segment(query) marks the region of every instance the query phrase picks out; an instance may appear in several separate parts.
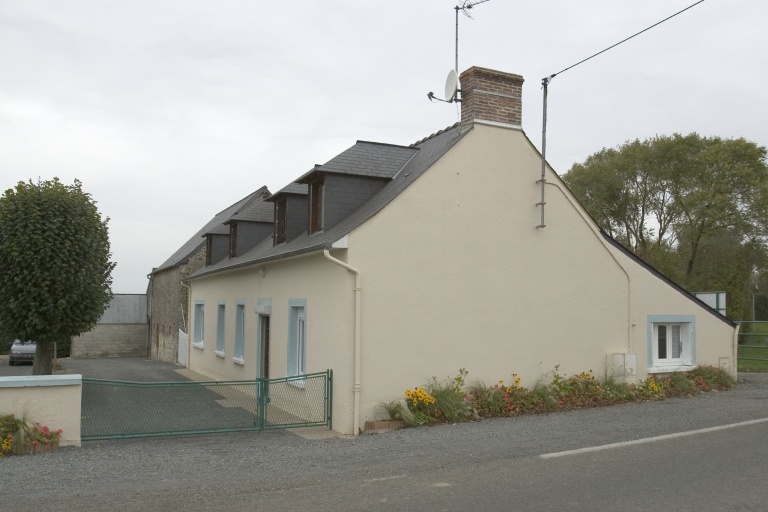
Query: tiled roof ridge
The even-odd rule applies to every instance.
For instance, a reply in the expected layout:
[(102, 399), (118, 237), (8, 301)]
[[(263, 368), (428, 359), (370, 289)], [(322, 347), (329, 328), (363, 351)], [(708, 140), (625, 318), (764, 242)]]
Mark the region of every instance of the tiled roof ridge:
[[(413, 146), (415, 145), (405, 145), (390, 143), (381, 142), (364, 140), (357, 140), (356, 143), (360, 143), (392, 147), (397, 148), (410, 149), (414, 149)], [(322, 165), (317, 165), (320, 166)]]
[(416, 146), (420, 145), (427, 141), (448, 131), (460, 125), (460, 122), (453, 123), (454, 124), (436, 132), (406, 147), (410, 147), (412, 148)]
[[(254, 197), (258, 194), (265, 188), (268, 193), (269, 191), (266, 185), (264, 185), (257, 190), (252, 192), (218, 212), (214, 215), (214, 219), (217, 216), (222, 214), (242, 202), (254, 196)], [(242, 205), (235, 211), (239, 211), (244, 205)]]
[(264, 190), (268, 190), (265, 185), (255, 191), (236, 201), (217, 213), (199, 230), (158, 267), (153, 270), (153, 272), (160, 271), (174, 267), (185, 262), (189, 257), (193, 253), (204, 244), (204, 236), (211, 231), (215, 231), (217, 227), (223, 225), (223, 222), (229, 217), (223, 217), (228, 211), (232, 211), (231, 215), (240, 209), (251, 199), (255, 197)]

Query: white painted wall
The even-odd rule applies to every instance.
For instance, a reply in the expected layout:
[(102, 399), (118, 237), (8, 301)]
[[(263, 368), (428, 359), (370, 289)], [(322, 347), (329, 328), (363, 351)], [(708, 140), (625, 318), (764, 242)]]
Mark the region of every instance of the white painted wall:
[(698, 330), (698, 362), (718, 365), (718, 357), (729, 356), (733, 329), (608, 245), (552, 172), (547, 170), (545, 229), (535, 228), (540, 223), (539, 196), (540, 158), (520, 131), (477, 125), (456, 146), (379, 214), (349, 235), (349, 263), (361, 269), (363, 292), (362, 388), (364, 419), (374, 418), (378, 402), (401, 399), (405, 388), (422, 385), (426, 379), (454, 377), (462, 366), (469, 371), (469, 381), (479, 379), (490, 385), (517, 372), (530, 387), (539, 379), (547, 380), (557, 364), (561, 374), (569, 375), (592, 369), (597, 375), (605, 371), (607, 353), (637, 352), (641, 378), (646, 377), (646, 317), (650, 314), (696, 314)]
[[(290, 299), (306, 299), (307, 353), (307, 372), (311, 373), (334, 369), (333, 398), (334, 425), (351, 425), (353, 384), (354, 310), (354, 278), (348, 271), (326, 260), (321, 253), (296, 259), (274, 262), (265, 266), (265, 276), (261, 277), (259, 267), (223, 273), (192, 281), (192, 305), (197, 300), (205, 300), (205, 341), (203, 349), (191, 347), (189, 368), (218, 380), (244, 380), (257, 378), (259, 370), (257, 316), (254, 309), (260, 299), (272, 299), (272, 308), (270, 319), (271, 333), (270, 378), (287, 377), (287, 348)], [(244, 365), (233, 362), (234, 344), (235, 300), (244, 298), (246, 315), (245, 329)], [(226, 339), (225, 358), (215, 355), (217, 306), (220, 299), (226, 299)], [(190, 323), (190, 336), (195, 331)]]
[(0, 377), (0, 414), (13, 414), (19, 418), (23, 418), (32, 423), (39, 423), (53, 430), (62, 429), (60, 446), (81, 446), (81, 409), (82, 375), (47, 375), (36, 376)]
[[(637, 353), (638, 379), (647, 376), (647, 315), (695, 315), (697, 323), (697, 363), (717, 365), (732, 355), (733, 328), (675, 290), (608, 243), (551, 170), (547, 169), (545, 228), (539, 230), (540, 157), (521, 131), (477, 124), (443, 158), (373, 218), (349, 234), (349, 249), (332, 250), (333, 254), (361, 271), (361, 422), (381, 416), (376, 410), (379, 403), (402, 399), (404, 390), (422, 385), (429, 377), (453, 378), (461, 367), (469, 370), (468, 384), (478, 379), (489, 385), (516, 373), (531, 387), (540, 379), (548, 380), (557, 365), (564, 376), (592, 369), (597, 375), (605, 372), (608, 353)], [(190, 368), (217, 379), (248, 379), (256, 376), (258, 366), (255, 306), (260, 298), (272, 298), (272, 334), (271, 377), (286, 375), (289, 299), (307, 299), (308, 372), (334, 369), (334, 430), (353, 433), (354, 277), (318, 254), (266, 264), (266, 276), (260, 277), (258, 266), (192, 280), (192, 300), (206, 300), (205, 348), (190, 350)], [(246, 346), (243, 366), (233, 363), (235, 299), (246, 300)], [(215, 356), (216, 310), (219, 299), (227, 300), (227, 345), (224, 358)]]

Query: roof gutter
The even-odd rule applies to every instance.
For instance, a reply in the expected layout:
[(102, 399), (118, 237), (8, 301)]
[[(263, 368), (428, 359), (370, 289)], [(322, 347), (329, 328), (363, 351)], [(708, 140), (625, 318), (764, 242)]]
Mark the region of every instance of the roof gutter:
[(353, 435), (357, 436), (360, 432), (360, 403), (361, 381), (361, 293), (361, 280), (359, 270), (338, 259), (331, 256), (328, 249), (324, 249), (323, 254), (325, 258), (333, 263), (342, 267), (355, 274), (354, 298), (355, 304), (354, 350), (354, 377), (353, 394), (354, 398), (353, 419)]

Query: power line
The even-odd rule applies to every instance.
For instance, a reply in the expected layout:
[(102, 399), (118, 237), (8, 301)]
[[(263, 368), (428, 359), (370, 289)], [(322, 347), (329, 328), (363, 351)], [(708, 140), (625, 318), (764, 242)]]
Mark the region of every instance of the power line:
[(566, 68), (541, 80), (548, 82), (556, 76), (589, 60), (623, 43), (657, 26), (682, 13), (703, 2), (705, 0), (699, 0), (699, 1), (652, 25), (628, 37), (623, 40), (572, 65), (567, 67)]
[(541, 174), (540, 179), (536, 181), (540, 186), (540, 201), (536, 204), (540, 209), (540, 222), (535, 228), (545, 228), (545, 207), (546, 203), (545, 198), (546, 172), (546, 151), (547, 107), (548, 85), (554, 77), (595, 57), (639, 35), (682, 13), (703, 2), (705, 0), (699, 0), (693, 4), (629, 37), (560, 71), (542, 79), (543, 99), (543, 117), (542, 121)]

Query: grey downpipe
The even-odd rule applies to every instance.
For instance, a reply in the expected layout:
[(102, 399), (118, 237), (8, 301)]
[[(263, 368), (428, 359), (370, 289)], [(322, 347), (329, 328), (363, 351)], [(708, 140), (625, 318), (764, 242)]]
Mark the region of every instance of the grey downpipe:
[(355, 318), (354, 341), (354, 377), (353, 394), (354, 398), (353, 419), (353, 435), (358, 435), (360, 431), (360, 403), (361, 381), (361, 313), (361, 280), (359, 270), (351, 266), (346, 263), (331, 256), (328, 249), (324, 249), (323, 253), (325, 258), (355, 274)]

